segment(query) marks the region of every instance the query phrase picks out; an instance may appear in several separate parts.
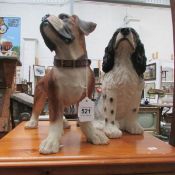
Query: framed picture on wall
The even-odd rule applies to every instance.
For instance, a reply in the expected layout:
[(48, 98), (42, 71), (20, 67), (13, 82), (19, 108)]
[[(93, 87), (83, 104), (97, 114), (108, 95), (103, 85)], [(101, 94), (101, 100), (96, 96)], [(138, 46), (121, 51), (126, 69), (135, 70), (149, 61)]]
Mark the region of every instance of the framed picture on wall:
[(21, 18), (17, 17), (0, 17), (0, 56), (12, 56), (19, 57), (20, 55), (20, 38), (21, 22)]
[(153, 64), (149, 64), (146, 66), (146, 70), (144, 74), (144, 79), (145, 81), (156, 80), (156, 63), (151, 63)]
[(174, 90), (174, 82), (162, 82), (161, 85), (161, 89), (165, 91), (166, 94), (173, 94)]
[(174, 69), (169, 67), (162, 67), (161, 70), (162, 68), (161, 75), (162, 81), (174, 81)]
[(33, 66), (34, 72), (34, 76), (39, 77), (43, 77), (45, 74), (45, 66), (35, 65)]
[(145, 83), (144, 92), (144, 98), (155, 99), (155, 97), (156, 99), (155, 94), (148, 94), (148, 91), (151, 89), (155, 89), (155, 82), (150, 82), (152, 83)]

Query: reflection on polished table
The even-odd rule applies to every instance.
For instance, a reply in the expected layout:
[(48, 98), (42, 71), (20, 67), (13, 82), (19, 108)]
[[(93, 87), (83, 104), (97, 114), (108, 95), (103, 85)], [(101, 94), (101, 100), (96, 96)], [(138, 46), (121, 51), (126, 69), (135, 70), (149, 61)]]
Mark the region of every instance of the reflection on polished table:
[(119, 139), (111, 139), (110, 144), (98, 146), (87, 143), (85, 138), (80, 129), (76, 126), (76, 122), (71, 122), (71, 129), (66, 130), (61, 142), (63, 146), (59, 153), (50, 155), (42, 155), (38, 153), (38, 148), (41, 141), (43, 139), (47, 136), (49, 121), (39, 121), (39, 129), (27, 130), (24, 129), (24, 122), (19, 125), (7, 135), (0, 140), (0, 175), (28, 175), (37, 174), (54, 175), (58, 174), (63, 175), (67, 174), (70, 175), (95, 175), (134, 174), (152, 174), (157, 175), (164, 174), (168, 175), (175, 174), (175, 148), (162, 141), (159, 140), (148, 133), (146, 133), (142, 136), (125, 134)]

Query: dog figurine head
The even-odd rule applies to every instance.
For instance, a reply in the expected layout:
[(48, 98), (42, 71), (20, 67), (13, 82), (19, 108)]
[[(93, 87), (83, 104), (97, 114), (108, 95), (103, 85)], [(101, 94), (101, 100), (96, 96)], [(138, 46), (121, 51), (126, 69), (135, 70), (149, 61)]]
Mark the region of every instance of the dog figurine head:
[(70, 57), (75, 57), (82, 56), (80, 55), (86, 54), (86, 50), (85, 43), (84, 35), (87, 35), (92, 32), (96, 28), (96, 24), (92, 22), (90, 22), (84, 21), (78, 18), (78, 16), (74, 15), (70, 16), (66, 14), (60, 14), (58, 17), (53, 15), (47, 15), (43, 17), (42, 22), (40, 26), (40, 30), (43, 37), (44, 41), (47, 46), (51, 51), (55, 51), (57, 56), (63, 59), (66, 55), (66, 59), (75, 59)]
[(145, 72), (146, 66), (146, 59), (144, 46), (141, 41), (137, 32), (132, 28), (119, 28), (113, 35), (108, 45), (105, 49), (105, 54), (103, 58), (102, 70), (106, 73), (110, 71), (113, 68), (115, 60), (114, 57), (117, 58), (115, 55), (119, 55), (122, 52), (129, 52), (131, 56), (130, 57), (131, 60), (134, 68), (139, 77), (143, 77), (143, 73)]

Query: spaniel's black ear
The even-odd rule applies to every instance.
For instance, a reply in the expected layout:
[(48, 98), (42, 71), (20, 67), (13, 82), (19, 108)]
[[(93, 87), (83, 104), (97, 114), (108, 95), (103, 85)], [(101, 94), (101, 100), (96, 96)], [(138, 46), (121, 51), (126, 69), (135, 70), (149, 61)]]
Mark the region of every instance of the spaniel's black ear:
[(138, 37), (137, 46), (134, 53), (132, 54), (131, 59), (134, 67), (138, 75), (139, 76), (143, 78), (143, 73), (145, 72), (146, 68), (146, 63), (147, 59), (145, 55), (145, 51), (144, 46), (141, 42), (139, 38)]
[(119, 32), (120, 29), (118, 29), (113, 35), (111, 39), (108, 44), (108, 45), (105, 49), (105, 54), (103, 58), (102, 69), (105, 73), (109, 72), (111, 69), (112, 71), (112, 69), (114, 65), (114, 54), (115, 56), (114, 47), (116, 37)]
[(105, 73), (109, 72), (113, 67), (114, 63), (114, 52), (112, 39), (111, 39), (108, 45), (105, 49), (105, 54), (103, 58), (102, 69)]

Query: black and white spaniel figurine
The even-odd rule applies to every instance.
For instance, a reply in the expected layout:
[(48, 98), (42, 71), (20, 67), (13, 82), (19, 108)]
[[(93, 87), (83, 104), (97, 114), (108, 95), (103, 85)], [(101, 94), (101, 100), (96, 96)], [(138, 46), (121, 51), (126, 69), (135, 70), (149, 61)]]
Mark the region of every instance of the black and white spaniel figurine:
[(136, 31), (132, 28), (119, 28), (114, 34), (108, 45), (105, 49), (105, 54), (103, 60), (102, 69), (105, 73), (104, 78), (102, 82), (102, 95), (97, 106), (96, 117), (98, 120), (101, 116), (104, 120), (105, 125), (103, 129), (106, 135), (110, 138), (118, 138), (122, 136), (122, 130), (126, 131), (132, 134), (143, 134), (143, 129), (137, 121), (137, 115), (139, 108), (141, 98), (141, 94), (144, 86), (143, 74), (146, 68), (146, 60), (144, 46), (141, 42), (140, 38)]

